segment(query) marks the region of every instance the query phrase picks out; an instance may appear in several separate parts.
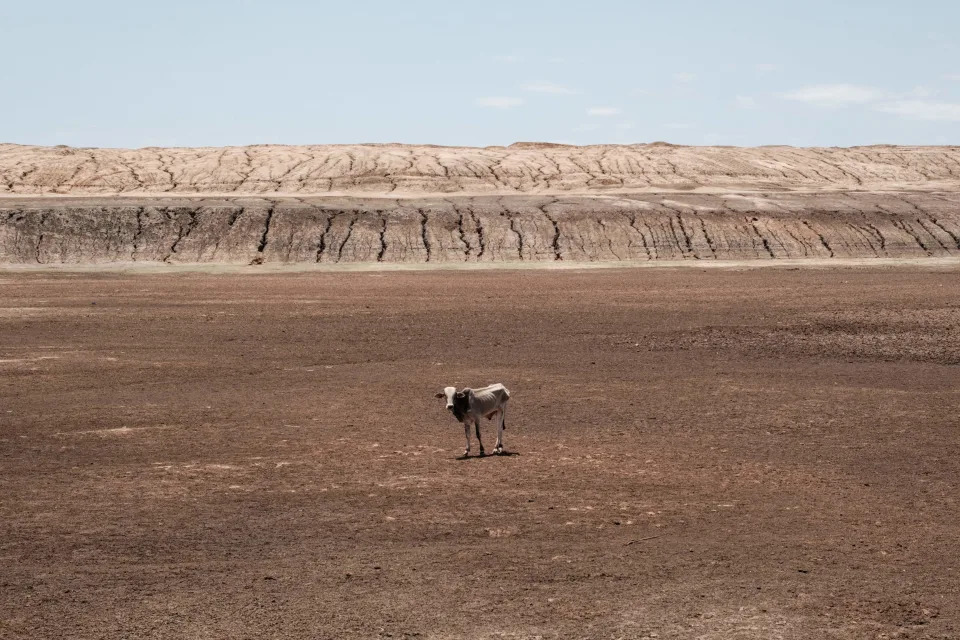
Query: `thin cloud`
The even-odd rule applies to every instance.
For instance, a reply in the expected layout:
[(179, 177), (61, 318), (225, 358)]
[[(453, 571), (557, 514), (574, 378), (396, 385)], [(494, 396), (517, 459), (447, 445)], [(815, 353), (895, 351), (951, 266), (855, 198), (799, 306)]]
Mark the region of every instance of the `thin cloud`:
[(517, 107), (523, 105), (525, 101), (521, 98), (511, 97), (493, 96), (495, 97), (485, 97), (477, 99), (477, 104), (480, 106), (490, 108), (505, 109)]
[(635, 124), (631, 122), (623, 122), (616, 124), (616, 128), (620, 130), (629, 130), (635, 128)]
[(691, 83), (697, 79), (697, 75), (692, 73), (686, 72), (680, 72), (682, 73), (677, 73), (673, 76), (676, 82), (680, 83), (685, 84)]
[(738, 107), (742, 109), (754, 109), (758, 107), (756, 99), (750, 96), (741, 96), (737, 95), (735, 99), (735, 102)]
[(666, 128), (671, 129), (682, 130), (691, 129), (695, 126), (691, 123), (668, 123), (663, 126)]
[(953, 81), (960, 81), (960, 73), (956, 73), (958, 74), (945, 74), (944, 77), (946, 80)]
[(849, 105), (870, 103), (882, 99), (885, 95), (883, 91), (872, 87), (847, 84), (827, 84), (809, 86), (785, 93), (780, 95), (785, 99), (802, 102), (820, 107), (841, 107)]
[(914, 120), (937, 121), (960, 122), (960, 103), (933, 102), (922, 100), (902, 100), (875, 106), (875, 110)]
[(536, 82), (528, 84), (523, 87), (524, 90), (530, 92), (551, 94), (560, 95), (571, 95), (577, 92), (567, 87), (549, 82)]
[(779, 65), (767, 63), (761, 63), (754, 66), (757, 72), (764, 73), (768, 73), (779, 70)]
[(672, 85), (656, 89), (634, 88), (630, 90), (631, 95), (651, 98), (664, 99), (687, 98), (698, 93), (696, 84), (674, 83)]
[(953, 50), (957, 48), (953, 38), (939, 33), (932, 33), (927, 34), (928, 40), (937, 45), (941, 50)]
[(502, 63), (515, 63), (520, 61), (522, 59), (516, 55), (498, 55), (493, 58), (494, 61)]
[(939, 92), (937, 89), (918, 85), (904, 95), (904, 97), (911, 98), (928, 98), (936, 96)]
[(587, 115), (595, 117), (609, 117), (621, 114), (621, 109), (614, 107), (592, 107), (587, 110)]
[(573, 130), (576, 132), (581, 132), (594, 131), (598, 129), (600, 125), (593, 123), (588, 124), (583, 124), (578, 126)]

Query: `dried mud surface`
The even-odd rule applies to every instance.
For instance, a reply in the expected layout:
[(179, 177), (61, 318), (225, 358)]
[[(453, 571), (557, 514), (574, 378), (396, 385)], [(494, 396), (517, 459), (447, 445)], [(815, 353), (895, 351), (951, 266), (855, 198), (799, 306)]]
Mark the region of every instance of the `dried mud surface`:
[[(747, 270), (465, 271), (227, 276), (203, 275), (2, 274), (0, 306), (0, 638), (613, 638), (951, 640), (960, 637), (960, 443), (956, 429), (960, 392), (960, 291), (956, 269)], [(503, 381), (513, 393), (505, 436), (511, 456), (461, 460), (462, 431), (432, 396), (444, 384), (475, 385)]]
[(125, 262), (240, 264), (327, 264), (346, 263), (449, 264), (520, 262), (613, 262), (870, 258), (960, 257), (960, 194), (953, 192), (827, 192), (730, 194), (643, 193), (596, 196), (500, 196), (397, 199), (342, 197), (302, 198), (170, 198), (78, 199), (0, 198), (0, 264), (99, 264)]

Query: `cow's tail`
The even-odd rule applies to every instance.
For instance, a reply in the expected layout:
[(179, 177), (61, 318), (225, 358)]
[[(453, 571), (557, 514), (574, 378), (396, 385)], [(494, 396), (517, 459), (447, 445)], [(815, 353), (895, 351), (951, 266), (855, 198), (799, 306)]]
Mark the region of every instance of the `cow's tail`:
[[(504, 408), (504, 412), (502, 418), (502, 426), (503, 430), (507, 430), (507, 426), (505, 420), (505, 406)], [(504, 391), (507, 401), (510, 397), (510, 393), (508, 389), (504, 387)]]

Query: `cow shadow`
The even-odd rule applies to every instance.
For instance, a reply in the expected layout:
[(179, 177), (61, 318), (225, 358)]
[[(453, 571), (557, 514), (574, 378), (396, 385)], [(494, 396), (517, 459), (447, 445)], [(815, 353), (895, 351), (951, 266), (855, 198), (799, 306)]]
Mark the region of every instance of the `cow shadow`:
[(519, 452), (508, 451), (504, 451), (499, 454), (495, 454), (473, 455), (456, 457), (455, 460), (462, 461), (482, 460), (490, 458), (509, 457), (520, 456)]

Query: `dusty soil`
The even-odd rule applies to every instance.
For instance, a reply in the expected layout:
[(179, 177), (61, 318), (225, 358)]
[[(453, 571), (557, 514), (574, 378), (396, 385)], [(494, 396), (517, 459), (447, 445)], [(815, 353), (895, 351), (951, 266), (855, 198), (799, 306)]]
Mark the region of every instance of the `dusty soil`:
[(97, 264), (127, 262), (230, 264), (336, 264), (340, 263), (459, 264), (676, 261), (960, 257), (960, 192), (854, 192), (715, 194), (655, 193), (579, 196), (502, 196), (394, 199), (345, 197), (285, 198), (0, 198), (0, 264)]
[(616, 191), (729, 190), (957, 190), (960, 186), (960, 147), (874, 146), (846, 148), (737, 147), (686, 147), (662, 143), (623, 145), (572, 146), (540, 143), (520, 143), (505, 147), (472, 148), (390, 144), (294, 146), (269, 145), (216, 148), (101, 149), (0, 144), (0, 194), (65, 194), (69, 195), (170, 194), (236, 195), (241, 194), (357, 194), (378, 195), (564, 193)]
[[(0, 274), (0, 638), (473, 638), (952, 639), (960, 637), (960, 439), (960, 290), (955, 269), (508, 271), (251, 275)], [(460, 459), (463, 432), (432, 395), (445, 384), (476, 385), (503, 381), (513, 392), (505, 440), (512, 456)]]

